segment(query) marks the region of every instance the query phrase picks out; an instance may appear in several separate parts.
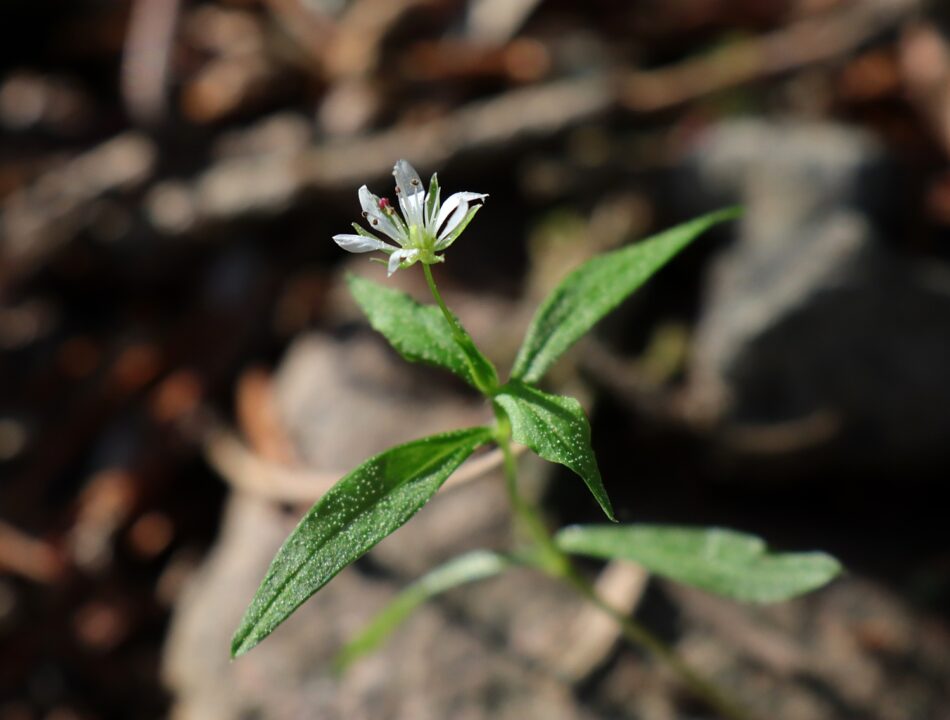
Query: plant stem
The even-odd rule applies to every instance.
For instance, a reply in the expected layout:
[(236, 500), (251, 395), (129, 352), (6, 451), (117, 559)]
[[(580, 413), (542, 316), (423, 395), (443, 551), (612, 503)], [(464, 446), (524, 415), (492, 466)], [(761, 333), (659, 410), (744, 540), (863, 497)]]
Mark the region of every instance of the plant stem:
[(495, 404), (495, 410), (497, 421), (495, 439), (503, 454), (503, 465), (509, 499), (515, 514), (516, 519), (520, 522), (540, 553), (537, 563), (542, 570), (557, 578), (567, 577), (571, 571), (569, 558), (557, 547), (539, 515), (528, 501), (517, 490), (517, 467), (515, 457), (511, 447), (511, 430), (510, 421), (503, 409)]
[(583, 597), (617, 622), (625, 638), (631, 643), (645, 649), (666, 663), (695, 695), (728, 720), (751, 720), (752, 716), (742, 707), (715, 685), (700, 675), (679, 656), (673, 648), (631, 617), (619, 611), (598, 595), (593, 585), (570, 565), (570, 574), (563, 579)]
[(516, 516), (540, 550), (539, 567), (549, 575), (568, 584), (584, 598), (617, 622), (623, 635), (630, 643), (645, 649), (667, 664), (693, 693), (727, 720), (751, 720), (751, 716), (734, 701), (713, 684), (694, 671), (669, 645), (633, 619), (618, 610), (600, 596), (594, 587), (573, 565), (569, 556), (557, 546), (534, 507), (517, 490), (517, 467), (511, 447), (511, 435), (510, 422), (502, 409), (496, 406), (497, 427), (495, 438), (503, 454), (506, 485), (511, 503)]
[[(718, 688), (698, 674), (677, 655), (673, 648), (634, 620), (619, 611), (598, 595), (594, 587), (573, 565), (569, 556), (557, 546), (535, 507), (520, 494), (517, 487), (517, 466), (511, 444), (511, 426), (509, 418), (501, 407), (493, 403), (496, 416), (495, 439), (502, 452), (507, 491), (515, 516), (533, 542), (540, 555), (533, 560), (541, 570), (568, 585), (618, 623), (625, 638), (630, 642), (647, 650), (668, 664), (694, 694), (728, 720), (750, 720), (750, 716)], [(480, 377), (467, 351), (473, 343), (454, 315), (448, 308), (439, 292), (429, 265), (424, 263), (423, 268), (429, 289), (449, 325), (454, 339), (466, 352), (474, 377), (478, 378), (480, 390), (490, 401), (497, 388), (497, 379), (487, 381)]]
[(455, 316), (448, 308), (443, 299), (437, 287), (429, 264), (423, 264), (423, 269), (430, 292), (437, 303), (449, 325), (454, 338), (461, 346), (465, 347), (467, 343), (468, 337)]
[(428, 286), (448, 325), (455, 341), (462, 350), (475, 384), (482, 394), (489, 398), (498, 390), (498, 380), (494, 367), (480, 353), (471, 338), (451, 311), (447, 307), (437, 287), (429, 264), (424, 263), (423, 268)]

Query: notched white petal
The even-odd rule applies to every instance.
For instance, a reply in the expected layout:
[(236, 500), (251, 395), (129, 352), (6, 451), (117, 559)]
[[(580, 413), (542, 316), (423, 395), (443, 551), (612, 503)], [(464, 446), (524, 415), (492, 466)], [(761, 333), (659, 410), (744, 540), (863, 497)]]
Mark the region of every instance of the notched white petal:
[(438, 237), (442, 238), (454, 228), (446, 229), (445, 223), (450, 217), (454, 219), (460, 205), (464, 203), (467, 209), (454, 221), (456, 226), (464, 217), (470, 203), (483, 200), (489, 196), (481, 193), (467, 192), (458, 192), (450, 196), (441, 207), (432, 230), (437, 233)]
[(369, 190), (367, 185), (365, 184), (358, 189), (358, 196), (363, 212), (368, 214), (378, 212), (379, 197), (374, 194)]
[(425, 190), (420, 177), (414, 168), (406, 160), (402, 159), (396, 162), (393, 171), (400, 203), (406, 221), (411, 225), (424, 226), (424, 218)]
[(438, 239), (442, 240), (455, 230), (464, 218), (469, 210), (469, 205), (465, 200), (461, 200), (456, 206), (454, 211), (445, 221), (438, 234)]
[(415, 225), (420, 228), (425, 227), (424, 212), (425, 194), (420, 192), (409, 196), (400, 195), (399, 199), (400, 207), (405, 218), (409, 225)]
[(423, 192), (425, 188), (418, 173), (408, 161), (401, 159), (395, 163), (393, 171), (394, 177), (402, 195), (410, 195), (419, 192)]
[(394, 251), (391, 255), (388, 264), (388, 276), (390, 276), (397, 270), (398, 270), (403, 262), (412, 261), (416, 259), (419, 253), (418, 250), (412, 249), (402, 249)]
[(469, 208), (467, 213), (460, 223), (452, 230), (443, 234), (438, 240), (435, 246), (436, 251), (442, 251), (450, 247), (465, 229), (477, 212), (481, 209), (482, 205), (474, 205)]
[(333, 236), (333, 240), (343, 249), (353, 253), (364, 253), (379, 250), (386, 252), (393, 252), (394, 248), (388, 244), (376, 238), (372, 238), (365, 235), (353, 234), (340, 234)]
[(357, 191), (364, 216), (373, 229), (380, 231), (401, 245), (405, 243), (407, 239), (406, 235), (387, 214), (380, 209), (380, 198), (371, 192), (365, 184)]

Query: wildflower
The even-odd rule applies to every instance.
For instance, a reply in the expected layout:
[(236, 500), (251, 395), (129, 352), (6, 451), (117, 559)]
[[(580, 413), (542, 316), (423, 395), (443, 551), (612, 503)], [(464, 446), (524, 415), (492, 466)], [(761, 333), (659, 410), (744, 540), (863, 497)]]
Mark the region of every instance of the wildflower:
[(364, 217), (374, 231), (386, 236), (397, 244), (386, 242), (357, 224), (352, 224), (357, 234), (339, 234), (332, 237), (341, 248), (354, 253), (381, 251), (389, 255), (388, 272), (390, 276), (398, 269), (409, 267), (417, 262), (431, 264), (444, 261), (444, 256), (437, 254), (448, 248), (459, 236), (477, 212), (487, 195), (473, 192), (459, 192), (452, 195), (442, 205), (437, 175), (433, 173), (427, 192), (417, 172), (406, 160), (398, 160), (393, 169), (400, 212), (395, 209), (388, 199), (375, 196), (364, 184), (358, 193)]

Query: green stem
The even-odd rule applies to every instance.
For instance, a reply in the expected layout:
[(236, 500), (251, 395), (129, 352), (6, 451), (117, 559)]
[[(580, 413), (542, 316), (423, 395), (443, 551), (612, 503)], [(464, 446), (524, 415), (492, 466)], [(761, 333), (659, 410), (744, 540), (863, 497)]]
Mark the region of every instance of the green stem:
[(537, 562), (540, 568), (550, 575), (560, 578), (566, 577), (570, 570), (570, 559), (557, 547), (539, 515), (528, 501), (517, 490), (517, 465), (511, 445), (511, 428), (510, 421), (503, 409), (495, 404), (496, 426), (495, 439), (502, 452), (506, 487), (511, 505), (517, 519), (540, 553)]
[[(715, 686), (697, 673), (678, 656), (673, 648), (627, 615), (619, 611), (598, 595), (594, 587), (573, 565), (569, 556), (557, 546), (535, 507), (519, 493), (517, 485), (517, 466), (512, 448), (511, 426), (509, 418), (501, 407), (493, 403), (496, 416), (495, 439), (502, 452), (507, 491), (515, 516), (540, 553), (535, 561), (540, 569), (549, 575), (568, 584), (582, 596), (617, 622), (625, 638), (630, 642), (645, 649), (668, 664), (695, 695), (728, 720), (750, 720), (750, 716)], [(438, 290), (429, 264), (422, 264), (429, 289), (447, 322), (456, 341), (466, 352), (466, 357), (482, 392), (489, 400), (497, 390), (497, 378), (482, 378), (469, 355), (469, 348), (477, 352), (471, 339), (448, 308)]]
[(461, 326), (454, 314), (449, 310), (442, 297), (437, 287), (429, 264), (423, 264), (423, 269), (429, 289), (449, 325), (454, 338), (461, 345), (465, 347), (468, 340), (467, 334)]
[(502, 410), (496, 406), (497, 425), (495, 438), (503, 454), (503, 463), (508, 493), (515, 515), (540, 550), (539, 567), (549, 575), (568, 584), (584, 598), (617, 622), (625, 638), (631, 643), (645, 649), (667, 664), (693, 693), (727, 720), (751, 720), (751, 716), (723, 692), (692, 669), (669, 645), (633, 619), (615, 608), (598, 594), (595, 588), (573, 565), (569, 556), (557, 546), (534, 507), (517, 490), (517, 467), (511, 447), (510, 421)]
[(485, 359), (481, 355), (471, 338), (445, 303), (437, 287), (429, 264), (423, 262), (423, 269), (429, 289), (450, 328), (453, 338), (462, 350), (477, 388), (487, 397), (491, 397), (498, 390), (498, 378), (492, 365)]
[(679, 656), (673, 648), (631, 617), (617, 609), (597, 594), (593, 585), (570, 565), (570, 574), (563, 579), (575, 589), (579, 594), (617, 622), (625, 638), (631, 643), (645, 649), (666, 663), (680, 678), (685, 685), (698, 697), (727, 720), (751, 720), (752, 716), (742, 707), (715, 685), (700, 675)]

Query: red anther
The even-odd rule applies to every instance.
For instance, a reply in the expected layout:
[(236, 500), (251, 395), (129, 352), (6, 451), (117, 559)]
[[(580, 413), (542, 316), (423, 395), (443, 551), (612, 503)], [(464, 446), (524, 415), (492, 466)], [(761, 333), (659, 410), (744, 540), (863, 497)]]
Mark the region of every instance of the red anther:
[(389, 199), (384, 197), (385, 198), (380, 198), (378, 203), (379, 209), (387, 213), (392, 207)]

